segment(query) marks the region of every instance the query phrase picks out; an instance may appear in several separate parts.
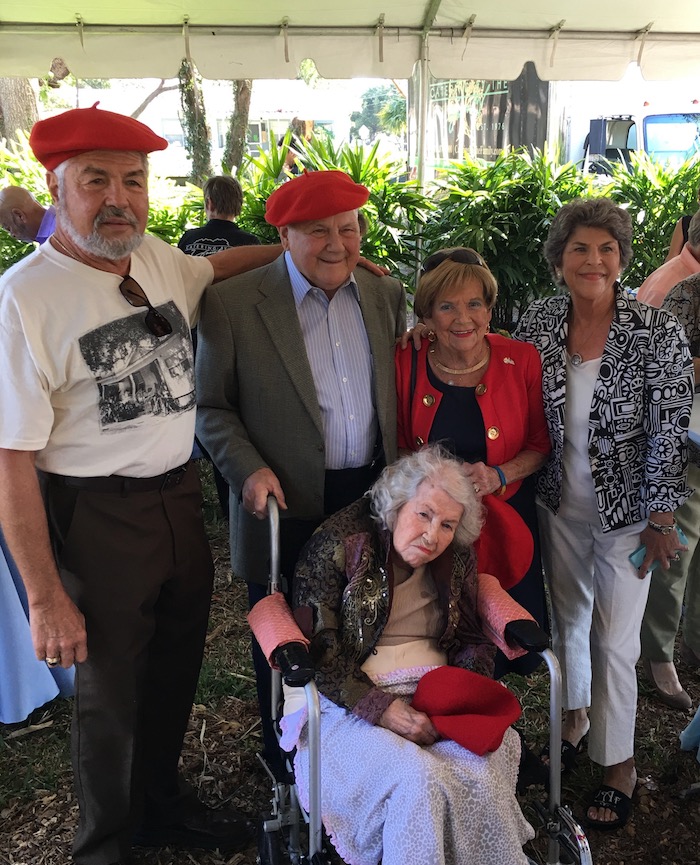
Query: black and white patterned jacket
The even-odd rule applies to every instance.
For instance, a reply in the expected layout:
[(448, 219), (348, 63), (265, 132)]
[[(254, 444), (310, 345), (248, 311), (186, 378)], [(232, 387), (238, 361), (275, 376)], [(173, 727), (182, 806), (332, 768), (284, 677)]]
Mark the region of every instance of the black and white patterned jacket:
[[(616, 288), (616, 307), (593, 395), (588, 428), (589, 459), (603, 531), (611, 531), (644, 519), (653, 511), (673, 511), (685, 502), (691, 492), (686, 483), (687, 461), (687, 433), (693, 397), (693, 371), (687, 340), (677, 319), (668, 313), (632, 300), (618, 284)], [(515, 337), (535, 344), (542, 359), (544, 405), (552, 446), (551, 458), (538, 475), (539, 498), (554, 513), (558, 512), (561, 498), (566, 390), (566, 349), (569, 294), (535, 301), (520, 318)]]

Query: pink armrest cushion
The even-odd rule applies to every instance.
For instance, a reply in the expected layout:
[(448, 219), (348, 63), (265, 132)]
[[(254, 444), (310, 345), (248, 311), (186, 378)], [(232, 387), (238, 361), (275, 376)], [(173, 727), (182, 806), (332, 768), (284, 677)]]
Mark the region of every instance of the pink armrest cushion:
[(477, 609), (483, 625), (485, 633), (510, 661), (528, 653), (520, 647), (510, 647), (506, 641), (504, 633), (506, 625), (511, 621), (526, 619), (535, 621), (531, 614), (507, 594), (496, 577), (486, 573), (478, 573), (478, 596)]
[(273, 669), (278, 669), (272, 660), (275, 650), (286, 643), (293, 642), (299, 642), (308, 647), (309, 642), (303, 634), (295, 620), (283, 594), (278, 591), (260, 600), (248, 613), (247, 620), (268, 662)]

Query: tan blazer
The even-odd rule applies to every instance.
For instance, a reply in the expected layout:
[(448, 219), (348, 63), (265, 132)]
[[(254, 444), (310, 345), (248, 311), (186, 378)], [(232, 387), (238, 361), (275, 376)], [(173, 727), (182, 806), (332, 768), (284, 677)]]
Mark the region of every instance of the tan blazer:
[[(230, 535), (233, 572), (251, 582), (266, 583), (269, 546), (267, 525), (245, 512), (240, 499), (244, 479), (260, 468), (268, 467), (278, 476), (289, 509), (282, 516), (314, 520), (323, 519), (325, 464), (322, 419), (284, 259), (283, 255), (269, 265), (209, 287), (204, 296), (198, 334), (197, 361), (197, 434), (231, 488), (230, 503)], [(387, 277), (377, 277), (358, 267), (355, 276), (373, 360), (375, 404), (387, 462), (397, 459), (396, 419), (397, 413), (393, 365), (394, 339), (405, 330), (405, 294), (399, 282)]]

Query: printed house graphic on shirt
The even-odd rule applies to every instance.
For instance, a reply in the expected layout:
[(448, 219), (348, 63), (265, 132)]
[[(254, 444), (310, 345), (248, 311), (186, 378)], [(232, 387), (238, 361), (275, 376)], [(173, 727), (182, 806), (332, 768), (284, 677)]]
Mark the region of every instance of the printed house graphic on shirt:
[(99, 392), (100, 423), (104, 432), (118, 424), (129, 423), (155, 416), (161, 416), (192, 410), (195, 403), (193, 357), (188, 327), (178, 308), (172, 301), (157, 308), (172, 323), (173, 333), (161, 339), (153, 335), (146, 328), (143, 314), (130, 315), (111, 322), (81, 337), (79, 341), (82, 355), (94, 375)]

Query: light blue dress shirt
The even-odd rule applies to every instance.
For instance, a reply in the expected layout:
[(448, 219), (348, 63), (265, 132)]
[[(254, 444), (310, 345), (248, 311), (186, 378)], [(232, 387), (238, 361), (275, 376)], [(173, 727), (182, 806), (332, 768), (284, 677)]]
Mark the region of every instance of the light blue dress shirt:
[(295, 303), (322, 416), (325, 442), (325, 466), (328, 470), (360, 467), (372, 461), (378, 434), (378, 424), (374, 402), (373, 370), (370, 346), (359, 302), (358, 287), (353, 277), (329, 299), (322, 289), (312, 286), (295, 266), (290, 253), (286, 251), (285, 260), (290, 278)]

